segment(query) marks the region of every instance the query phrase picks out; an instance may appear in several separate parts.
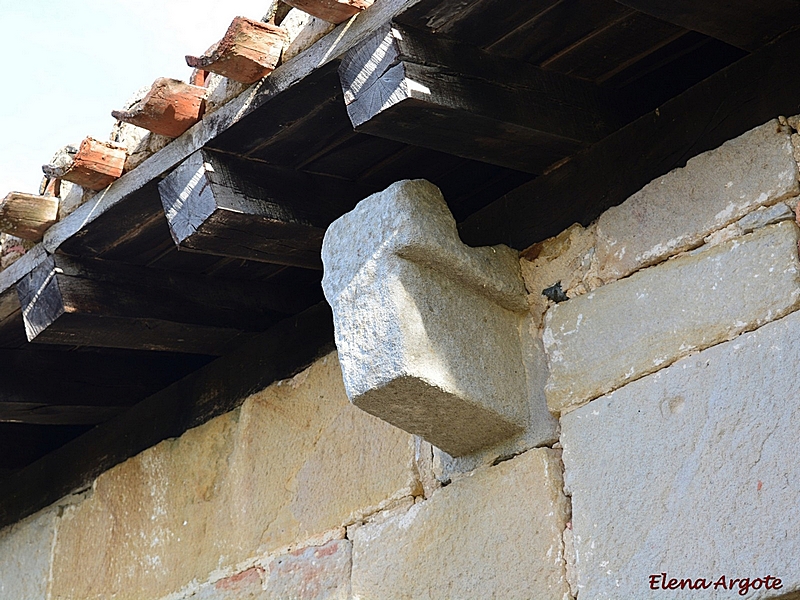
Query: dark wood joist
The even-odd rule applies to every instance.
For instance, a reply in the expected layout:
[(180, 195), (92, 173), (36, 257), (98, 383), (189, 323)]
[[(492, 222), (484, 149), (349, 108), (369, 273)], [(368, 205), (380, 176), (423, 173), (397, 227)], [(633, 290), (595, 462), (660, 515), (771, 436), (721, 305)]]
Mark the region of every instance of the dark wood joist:
[(37, 266), (47, 260), (47, 254), (41, 244), (37, 245), (15, 262), (0, 272), (0, 348), (17, 348), (27, 343), (19, 299), (15, 286)]
[(263, 331), (286, 315), (296, 313), (318, 299), (309, 290), (261, 283), (205, 277), (159, 270), (94, 259), (74, 259), (56, 255), (50, 257), (17, 284), (27, 338), (38, 343), (178, 352), (218, 355), (240, 342), (243, 334)]
[(350, 121), (357, 131), (527, 172), (535, 173), (610, 133), (620, 118), (610, 110), (610, 102), (594, 84), (511, 59), (497, 57), (469, 46), (399, 25), (389, 25), (344, 55), (339, 71)]
[(23, 349), (0, 349), (0, 362), (3, 366), (0, 372), (0, 422), (14, 422), (34, 424), (63, 425), (96, 424), (122, 413), (136, 403), (206, 364), (209, 359), (198, 355), (180, 355), (138, 352), (58, 351), (29, 345)]
[(320, 248), (326, 227), (368, 194), (366, 190), (352, 183), (329, 177), (284, 169), (205, 150), (200, 150), (188, 158), (158, 186), (173, 240), (182, 248), (224, 256), (321, 270)]
[(785, 32), (800, 25), (800, 4), (795, 0), (708, 0), (704, 1), (690, 0), (616, 0), (621, 4), (635, 9), (664, 21), (678, 25), (684, 28), (702, 33), (747, 51), (755, 51)]
[(50, 425), (46, 426), (21, 423), (0, 423), (0, 479), (0, 491), (4, 488), (3, 478), (48, 454), (78, 436), (88, 431), (91, 425)]
[(654, 179), (686, 163), (690, 158), (714, 148), (779, 115), (800, 114), (800, 79), (785, 70), (800, 51), (800, 33), (792, 32), (715, 74), (586, 150), (575, 155), (562, 165), (507, 194), (465, 220), (460, 226), (461, 238), (468, 244), (478, 246), (502, 243), (521, 250), (561, 231), (575, 222), (587, 225), (607, 209), (620, 203)]
[(167, 438), (180, 436), (183, 432), (237, 407), (249, 396), (276, 381), (293, 376), (316, 360), (334, 349), (332, 315), (324, 301), (293, 317), (284, 320), (228, 355), (217, 360), (141, 402), (122, 415), (98, 426), (23, 469), (7, 476), (0, 486), (0, 528), (17, 521), (57, 501), (66, 495), (86, 487), (101, 473)]

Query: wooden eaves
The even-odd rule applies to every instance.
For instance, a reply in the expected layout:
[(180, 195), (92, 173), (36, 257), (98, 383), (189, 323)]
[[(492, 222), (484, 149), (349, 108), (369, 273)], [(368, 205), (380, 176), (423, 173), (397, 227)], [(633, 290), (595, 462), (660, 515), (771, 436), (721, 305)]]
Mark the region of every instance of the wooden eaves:
[[(99, 473), (154, 444), (237, 406), (253, 391), (296, 372), (333, 347), (329, 310), (321, 301), (317, 247), (326, 224), (368, 194), (399, 179), (425, 177), (441, 187), (458, 221), (463, 239), (473, 245), (504, 243), (521, 250), (577, 222), (587, 223), (655, 177), (773, 117), (800, 113), (800, 83), (786, 67), (798, 53), (800, 10), (792, 0), (737, 1), (732, 10), (709, 10), (706, 3), (647, 0), (545, 0), (530, 3), (498, 0), (380, 0), (257, 83), (45, 232), (43, 242), (0, 275), (0, 351), (14, 368), (0, 378), (0, 419), (68, 428), (96, 426), (64, 446), (0, 479), (0, 526), (11, 523), (90, 483)], [(198, 296), (225, 287), (214, 307), (193, 306), (186, 314), (157, 300), (183, 288)], [(219, 164), (224, 179), (205, 174), (207, 186), (180, 202), (196, 202), (197, 211), (184, 211), (170, 185), (185, 188), (203, 163)], [(24, 383), (38, 369), (47, 369), (62, 383), (59, 395), (46, 383)], [(135, 383), (113, 394), (108, 369)], [(408, 79), (428, 89), (429, 94), (407, 87)], [(373, 58), (378, 47), (384, 48), (384, 62)], [(92, 376), (91, 363), (107, 374)]]

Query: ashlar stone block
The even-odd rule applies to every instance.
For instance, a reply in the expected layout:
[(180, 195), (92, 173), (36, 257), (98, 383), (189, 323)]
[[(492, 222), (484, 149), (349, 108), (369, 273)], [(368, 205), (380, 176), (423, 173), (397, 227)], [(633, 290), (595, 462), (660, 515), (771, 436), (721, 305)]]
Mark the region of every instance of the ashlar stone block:
[[(578, 597), (591, 599), (650, 598), (796, 598), (800, 587), (800, 535), (800, 510), (800, 467), (795, 457), (800, 453), (800, 412), (797, 408), (800, 389), (797, 366), (800, 361), (800, 313), (794, 313), (737, 338), (697, 353), (561, 417), (565, 486), (572, 499)], [(747, 578), (756, 585), (742, 593), (741, 581), (732, 589), (664, 589), (660, 573), (667, 573), (666, 580), (704, 579), (708, 582)], [(780, 589), (767, 589), (764, 578), (781, 578)], [(654, 574), (656, 589), (651, 589), (650, 576)]]
[(428, 441), (456, 457), (521, 433), (529, 414), (521, 334), (527, 303), (517, 252), (503, 246), (470, 248), (459, 240), (455, 221), (437, 187), (424, 180), (405, 180), (367, 198), (329, 227), (324, 238), (322, 253), (324, 267), (323, 288), (334, 313), (336, 337), (347, 394), (356, 406)]
[(656, 371), (689, 354), (727, 340), (794, 311), (800, 300), (800, 265), (798, 261), (798, 228), (792, 221), (783, 221), (699, 252), (681, 256), (552, 307), (547, 314), (543, 340), (548, 356), (550, 374), (545, 389), (548, 406), (553, 413), (562, 413), (648, 374)]
[(430, 499), (416, 504), (405, 513), (362, 526), (353, 534), (352, 597), (364, 600), (439, 600), (443, 599), (564, 600), (568, 597), (562, 535), (569, 518), (569, 504), (563, 492), (559, 451), (540, 447), (493, 467), (481, 469), (434, 493)]
[[(148, 600), (182, 597), (197, 584), (218, 579), (215, 574), (236, 573), (241, 565), (255, 565), (261, 557), (276, 554), (339, 529), (422, 491), (415, 462), (415, 438), (353, 407), (344, 394), (340, 367), (333, 353), (291, 379), (278, 382), (250, 396), (241, 407), (184, 433), (181, 437), (165, 441), (99, 476), (88, 498), (63, 513), (53, 553), (51, 600)], [(273, 575), (254, 569), (214, 583), (206, 592), (219, 594), (220, 599), (273, 598), (259, 587)]]
[(45, 600), (49, 597), (47, 591), (50, 576), (53, 541), (56, 534), (58, 522), (58, 510), (50, 508), (0, 531), (0, 598), (34, 600)]
[(685, 167), (677, 169), (651, 182), (620, 205), (609, 209), (599, 218), (597, 228), (597, 255), (602, 279), (610, 281), (623, 277), (639, 269), (659, 262), (670, 256), (700, 245), (705, 236), (732, 223), (759, 206), (771, 204), (799, 193), (797, 164), (794, 158), (789, 129), (773, 120), (690, 160)]

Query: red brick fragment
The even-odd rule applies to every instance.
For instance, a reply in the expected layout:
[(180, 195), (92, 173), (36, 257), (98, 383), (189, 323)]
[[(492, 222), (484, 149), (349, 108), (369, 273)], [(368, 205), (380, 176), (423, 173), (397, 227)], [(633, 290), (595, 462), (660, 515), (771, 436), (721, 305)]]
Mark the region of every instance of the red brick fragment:
[(73, 163), (63, 174), (61, 178), (85, 188), (98, 191), (103, 189), (122, 175), (126, 154), (125, 150), (110, 143), (99, 141), (87, 136), (82, 142), (73, 159)]
[(237, 16), (231, 24), (222, 40), (202, 57), (186, 56), (186, 62), (191, 67), (216, 73), (238, 82), (249, 84), (257, 81), (272, 72), (278, 64), (283, 46), (289, 40), (286, 31), (277, 26)]
[(204, 109), (205, 88), (185, 83), (176, 79), (159, 78), (153, 84), (149, 92), (129, 109), (124, 111), (113, 111), (112, 116), (119, 120), (141, 127), (157, 134), (172, 137), (178, 137), (201, 119)]
[(284, 2), (307, 13), (331, 23), (338, 24), (343, 22), (371, 6), (374, 0), (284, 0)]

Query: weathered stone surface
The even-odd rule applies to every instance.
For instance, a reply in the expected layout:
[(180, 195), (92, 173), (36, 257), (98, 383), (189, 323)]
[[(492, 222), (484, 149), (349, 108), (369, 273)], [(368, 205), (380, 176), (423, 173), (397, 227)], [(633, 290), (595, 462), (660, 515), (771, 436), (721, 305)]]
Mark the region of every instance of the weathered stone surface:
[(534, 318), (529, 316), (525, 320), (523, 327), (527, 334), (523, 336), (523, 352), (529, 397), (529, 412), (528, 423), (522, 433), (489, 447), (458, 457), (452, 457), (443, 451), (434, 447), (434, 474), (439, 481), (448, 481), (456, 474), (471, 471), (483, 465), (492, 464), (498, 459), (516, 455), (538, 446), (551, 445), (558, 440), (558, 420), (553, 417), (548, 410), (544, 390), (547, 381), (548, 371), (543, 347)]
[(421, 493), (414, 462), (415, 444), (413, 437), (351, 406), (344, 393), (339, 363), (332, 354), (293, 379), (272, 386), (250, 397), (239, 410), (216, 418), (174, 440), (166, 441), (102, 475), (96, 482), (92, 497), (65, 513), (55, 550), (53, 573), (53, 598), (89, 600), (95, 598), (140, 599), (157, 598), (180, 591), (192, 582), (207, 582), (214, 571), (235, 571), (237, 566), (355, 521), (403, 497)]
[(666, 572), (670, 578), (762, 578), (768, 575), (782, 579), (783, 589), (767, 592), (763, 589), (749, 592), (747, 598), (780, 597), (800, 587), (800, 535), (800, 513), (796, 509), (800, 492), (800, 469), (795, 458), (800, 452), (800, 413), (795, 402), (800, 395), (798, 331), (800, 312), (677, 362), (668, 368), (630, 384), (561, 418), (566, 488), (572, 494), (574, 543), (576, 548), (579, 598), (736, 598), (739, 590), (649, 591), (649, 575)]
[(198, 590), (186, 596), (186, 600), (348, 600), (350, 596), (351, 545), (349, 540), (334, 540), (322, 546), (306, 548), (278, 556), (271, 561), (268, 570), (261, 566), (255, 566), (238, 573), (201, 586)]
[(208, 90), (208, 96), (206, 100), (206, 116), (214, 112), (247, 89), (249, 89), (250, 85), (232, 80), (220, 75), (213, 73), (208, 73), (206, 86)]
[(517, 253), (506, 247), (469, 248), (459, 240), (455, 222), (438, 188), (424, 180), (401, 181), (366, 199), (328, 228), (321, 248), (324, 267), (323, 288), (334, 313), (337, 346), (340, 354), (347, 393), (355, 405), (405, 430), (415, 433), (453, 455), (466, 454), (522, 432), (528, 417), (526, 381), (520, 339), (521, 322), (527, 308)]
[(692, 352), (726, 340), (786, 314), (797, 308), (800, 291), (798, 275), (798, 228), (793, 222), (784, 221), (693, 255), (685, 255), (555, 306), (547, 312), (544, 339), (551, 372), (545, 390), (550, 411), (560, 413), (663, 367)]
[(654, 264), (673, 254), (698, 246), (709, 233), (727, 226), (758, 206), (772, 204), (781, 199), (798, 194), (798, 167), (794, 159), (789, 130), (773, 120), (687, 162), (686, 167), (674, 170), (644, 187), (622, 204), (607, 211), (599, 218), (597, 229), (597, 252), (601, 278), (608, 281), (625, 276), (640, 268)]
[(320, 547), (311, 547), (277, 557), (270, 563), (264, 600), (285, 600), (289, 598), (299, 600), (346, 600), (350, 599), (351, 544), (350, 540), (336, 540)]
[(46, 600), (50, 569), (53, 543), (58, 521), (57, 510), (48, 509), (0, 531), (0, 599)]
[(471, 598), (561, 600), (567, 597), (567, 584), (565, 578), (562, 533), (568, 520), (568, 504), (562, 491), (561, 468), (558, 450), (536, 449), (493, 467), (477, 471), (473, 476), (463, 478), (435, 493), (429, 500), (415, 504), (406, 514), (359, 528), (354, 533), (352, 575), (353, 597), (365, 600)]
[(584, 228), (578, 224), (574, 224), (558, 235), (538, 243), (523, 252), (520, 263), (522, 274), (528, 293), (528, 300), (531, 312), (536, 321), (537, 326), (541, 326), (544, 313), (551, 303), (541, 291), (558, 283), (568, 297), (574, 297), (594, 288), (594, 274), (590, 272), (594, 255), (595, 235), (595, 227)]
[(201, 586), (199, 590), (185, 597), (186, 600), (265, 600), (267, 597), (263, 588), (263, 579), (266, 573), (262, 567), (256, 566), (231, 576), (219, 580), (213, 583)]
[(306, 49), (335, 28), (335, 25), (296, 8), (292, 8), (280, 25), (288, 33), (288, 44), (283, 48), (282, 59), (285, 63)]
[(785, 204), (781, 202), (768, 207), (762, 207), (746, 215), (736, 223), (741, 232), (745, 234), (766, 226), (772, 224), (785, 220), (789, 220), (794, 218), (794, 212)]

